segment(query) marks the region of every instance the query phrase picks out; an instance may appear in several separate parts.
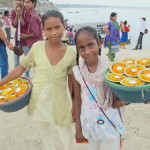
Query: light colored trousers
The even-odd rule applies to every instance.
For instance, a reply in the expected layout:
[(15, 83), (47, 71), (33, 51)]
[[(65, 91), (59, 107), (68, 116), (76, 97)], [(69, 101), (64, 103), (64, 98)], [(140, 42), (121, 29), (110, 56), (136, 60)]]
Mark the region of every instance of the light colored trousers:
[(52, 126), (47, 122), (35, 121), (35, 123), (40, 134), (42, 139), (43, 139), (44, 145), (45, 143), (46, 150), (56, 150), (61, 148), (61, 150), (74, 150), (74, 136), (73, 127), (71, 126), (64, 127), (58, 126)]
[(103, 142), (97, 141), (90, 139), (89, 138), (89, 142), (88, 149), (91, 150), (120, 150), (120, 137), (116, 139), (117, 140), (107, 142)]
[[(15, 69), (20, 63), (19, 62), (20, 58), (21, 57), (15, 54), (14, 55), (14, 65)], [(29, 50), (30, 50), (28, 46), (23, 46), (22, 48), (24, 52), (24, 56), (26, 56), (28, 54)], [(25, 76), (28, 77), (29, 77), (30, 71), (28, 70), (25, 71)]]

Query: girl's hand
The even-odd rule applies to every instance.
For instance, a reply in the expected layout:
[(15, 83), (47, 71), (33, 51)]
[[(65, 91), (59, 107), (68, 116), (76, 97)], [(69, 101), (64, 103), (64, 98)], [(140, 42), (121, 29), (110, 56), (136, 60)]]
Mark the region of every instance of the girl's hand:
[(10, 43), (6, 46), (11, 50), (15, 49), (14, 48), (14, 46)]
[(110, 35), (110, 32), (108, 30), (106, 34), (109, 35)]
[(86, 142), (86, 140), (82, 134), (82, 129), (80, 128), (76, 128), (76, 140), (80, 142)]
[(21, 39), (27, 39), (28, 35), (26, 35), (22, 33), (21, 34)]
[(18, 6), (16, 8), (16, 14), (19, 15), (21, 14), (22, 10), (22, 8)]
[(124, 148), (123, 147), (123, 140), (121, 136), (120, 141), (120, 149)]

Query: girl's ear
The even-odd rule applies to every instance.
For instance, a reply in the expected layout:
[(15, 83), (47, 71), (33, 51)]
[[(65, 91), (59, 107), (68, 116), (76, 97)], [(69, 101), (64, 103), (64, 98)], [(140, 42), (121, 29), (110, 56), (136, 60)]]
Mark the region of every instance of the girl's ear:
[(64, 30), (65, 32), (66, 29), (66, 23), (63, 24)]

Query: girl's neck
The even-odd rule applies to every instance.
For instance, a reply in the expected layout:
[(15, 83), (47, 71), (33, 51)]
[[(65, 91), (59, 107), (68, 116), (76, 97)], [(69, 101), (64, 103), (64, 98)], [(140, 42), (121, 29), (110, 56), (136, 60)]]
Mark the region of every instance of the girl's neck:
[(98, 61), (98, 57), (95, 59), (96, 60), (90, 63), (86, 62), (87, 67), (90, 73), (95, 73), (97, 71)]
[(64, 45), (61, 41), (57, 43), (52, 43), (52, 42), (48, 40), (47, 42), (48, 46), (52, 47), (53, 48), (57, 48), (62, 46), (63, 45)]

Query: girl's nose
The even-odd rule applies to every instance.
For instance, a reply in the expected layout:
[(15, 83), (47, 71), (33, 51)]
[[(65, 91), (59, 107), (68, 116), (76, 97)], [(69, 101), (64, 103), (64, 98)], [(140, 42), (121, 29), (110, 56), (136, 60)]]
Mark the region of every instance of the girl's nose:
[(52, 31), (52, 35), (56, 35), (56, 30), (54, 28)]
[(90, 49), (87, 47), (85, 50), (85, 54), (87, 55), (90, 54)]

